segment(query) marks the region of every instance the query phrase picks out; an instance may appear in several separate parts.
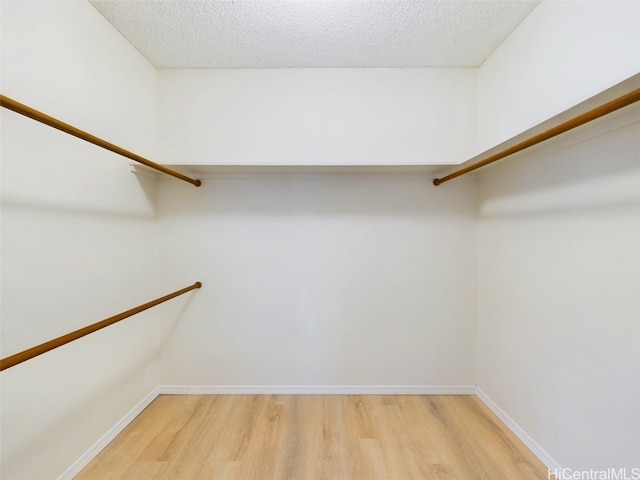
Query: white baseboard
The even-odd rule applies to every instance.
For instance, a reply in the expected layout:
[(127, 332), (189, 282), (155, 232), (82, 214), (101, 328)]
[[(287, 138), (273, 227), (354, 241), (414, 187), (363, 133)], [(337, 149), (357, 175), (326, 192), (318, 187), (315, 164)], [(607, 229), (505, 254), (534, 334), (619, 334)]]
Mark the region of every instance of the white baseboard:
[(476, 395), (517, 437), (518, 437), (551, 472), (562, 470), (560, 465), (531, 437), (512, 419), (478, 387), (476, 387)]
[(391, 385), (337, 386), (317, 386), (313, 385), (303, 386), (294, 386), (290, 385), (280, 386), (259, 385), (255, 386), (249, 385), (225, 385), (203, 386), (173, 385), (160, 385), (158, 389), (160, 394), (224, 395), (235, 394), (270, 394), (303, 395), (345, 395), (349, 394), (356, 395), (433, 395), (437, 394), (460, 395), (471, 395), (476, 393), (476, 387), (469, 385), (420, 386), (404, 385)]
[(92, 446), (77, 460), (61, 475), (58, 478), (58, 480), (71, 480), (93, 459), (130, 423), (159, 395), (159, 389), (156, 387), (144, 398), (115, 425)]

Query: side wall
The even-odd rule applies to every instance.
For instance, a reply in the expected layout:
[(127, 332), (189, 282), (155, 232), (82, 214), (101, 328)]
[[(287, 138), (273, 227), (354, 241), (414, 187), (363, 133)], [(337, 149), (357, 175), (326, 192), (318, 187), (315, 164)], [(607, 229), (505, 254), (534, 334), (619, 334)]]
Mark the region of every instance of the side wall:
[[(2, 357), (7, 356), (158, 297), (154, 181), (131, 174), (127, 160), (2, 108), (2, 322)], [(155, 309), (0, 373), (2, 400), (1, 416), (2, 460), (0, 476), (7, 480), (53, 479), (61, 474), (159, 383), (155, 361), (158, 339), (155, 321), (160, 312)], [(88, 2), (2, 2), (2, 93), (131, 150), (153, 157), (156, 152), (156, 71), (102, 18)]]
[(640, 72), (640, 31), (637, 27), (640, 16), (640, 1), (567, 1), (543, 0), (478, 70), (478, 148), (477, 153), (492, 147), (562, 112), (567, 109)]
[(205, 287), (187, 304), (174, 303), (175, 319), (165, 326), (164, 377), (169, 384), (218, 386), (296, 386), (416, 387), (474, 385), (475, 184), (462, 181), (446, 190), (433, 188), (429, 173), (375, 172), (367, 169), (306, 171), (297, 169), (254, 170), (220, 173), (206, 178), (198, 191), (164, 180), (159, 188), (161, 279), (167, 285), (202, 280)]
[(575, 470), (639, 467), (640, 449), (640, 324), (637, 317), (640, 310), (640, 107), (576, 132), (554, 139), (485, 172), (480, 183), (478, 246), (478, 386), (546, 452), (548, 462)]
[[(540, 145), (484, 170), (480, 179), (478, 242), (478, 386), (541, 447), (548, 463), (574, 469), (636, 466), (640, 453), (640, 386), (638, 372), (640, 361), (640, 334), (638, 323), (640, 288), (640, 151), (637, 106), (636, 113), (621, 112)], [(636, 27), (640, 12), (640, 2), (543, 1), (480, 68), (478, 82), (478, 129), (480, 149), (491, 147), (640, 72), (640, 30)]]

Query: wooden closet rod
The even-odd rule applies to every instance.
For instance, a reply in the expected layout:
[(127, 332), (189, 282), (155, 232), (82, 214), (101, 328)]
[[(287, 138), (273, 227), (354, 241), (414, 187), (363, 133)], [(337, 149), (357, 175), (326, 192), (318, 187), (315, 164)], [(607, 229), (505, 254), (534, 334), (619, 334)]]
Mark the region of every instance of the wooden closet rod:
[(556, 126), (494, 154), (482, 160), (468, 166), (460, 169), (444, 177), (434, 179), (432, 183), (436, 186), (492, 163), (563, 133), (606, 115), (636, 102), (640, 100), (640, 89), (636, 89), (628, 93), (577, 116)]
[(176, 171), (156, 163), (111, 143), (68, 124), (3, 95), (0, 95), (0, 106), (8, 109), (76, 137), (98, 146), (135, 161), (166, 174), (192, 184), (197, 187), (201, 186), (201, 181), (197, 179), (193, 179)]
[(195, 289), (201, 288), (202, 282), (196, 282), (195, 284), (126, 311), (54, 339), (39, 345), (0, 360), (0, 371), (7, 369), (61, 346), (71, 342), (96, 331), (111, 325), (143, 311)]

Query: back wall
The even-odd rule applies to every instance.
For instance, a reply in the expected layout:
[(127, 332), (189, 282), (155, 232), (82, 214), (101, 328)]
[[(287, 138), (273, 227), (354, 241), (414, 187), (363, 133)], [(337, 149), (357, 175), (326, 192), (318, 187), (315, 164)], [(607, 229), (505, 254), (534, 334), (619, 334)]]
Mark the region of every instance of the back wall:
[(472, 183), (461, 181), (444, 190), (431, 186), (431, 174), (401, 171), (378, 173), (356, 168), (350, 171), (316, 170), (274, 170), (226, 172), (204, 179), (202, 188), (195, 189), (170, 181), (160, 181), (158, 203), (162, 282), (168, 286), (193, 281), (194, 275), (205, 284), (186, 309), (179, 301), (172, 307), (185, 313), (166, 325), (162, 376), (167, 383), (192, 385), (361, 385), (474, 385), (475, 289), (475, 190)]

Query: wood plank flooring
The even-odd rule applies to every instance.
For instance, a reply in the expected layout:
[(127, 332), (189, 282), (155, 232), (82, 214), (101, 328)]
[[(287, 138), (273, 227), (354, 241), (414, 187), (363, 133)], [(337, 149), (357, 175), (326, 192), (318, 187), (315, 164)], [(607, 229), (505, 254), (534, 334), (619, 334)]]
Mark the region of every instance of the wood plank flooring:
[(248, 480), (388, 480), (434, 479), (443, 480), (547, 480), (547, 469), (475, 396), (275, 395), (160, 395), (77, 476), (77, 480), (102, 479), (130, 479), (197, 480), (201, 479)]

